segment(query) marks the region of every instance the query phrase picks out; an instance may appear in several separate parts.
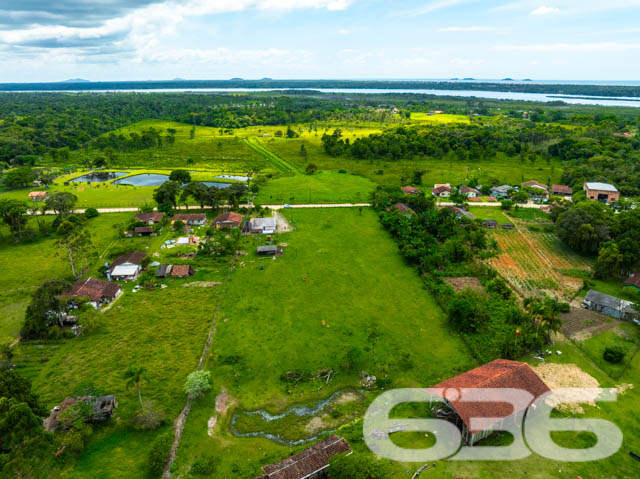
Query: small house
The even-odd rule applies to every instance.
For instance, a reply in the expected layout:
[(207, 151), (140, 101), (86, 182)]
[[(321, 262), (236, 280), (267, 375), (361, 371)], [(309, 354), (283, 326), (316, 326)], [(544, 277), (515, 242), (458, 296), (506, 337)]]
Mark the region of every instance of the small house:
[(64, 411), (73, 407), (80, 403), (87, 403), (91, 408), (92, 412), (89, 416), (85, 418), (85, 422), (90, 423), (97, 423), (104, 422), (110, 419), (118, 405), (117, 398), (113, 395), (99, 396), (101, 397), (89, 396), (82, 396), (77, 398), (71, 397), (65, 398), (60, 405), (53, 408), (50, 414), (43, 422), (44, 429), (50, 432), (55, 432), (58, 428), (60, 416)]
[[(523, 416), (536, 399), (549, 392), (549, 388), (528, 364), (516, 361), (501, 359), (497, 359), (491, 362), (478, 367), (433, 386), (429, 391), (444, 398), (444, 407), (446, 412), (442, 416), (455, 423), (461, 431), (463, 439), (466, 444), (471, 445), (487, 437), (495, 430), (500, 430), (502, 426), (511, 420), (516, 428), (522, 427), (522, 420)], [(493, 398), (490, 393), (486, 402), (476, 402), (464, 399), (466, 395), (472, 394), (467, 391), (474, 388), (482, 389), (486, 388), (497, 389), (514, 389), (526, 391), (534, 398), (527, 404), (521, 404), (519, 409), (499, 400), (507, 393), (500, 393)], [(488, 424), (481, 428), (472, 426), (472, 418), (479, 418), (487, 420)], [(458, 391), (456, 395), (447, 394), (447, 390)]]
[(633, 273), (625, 280), (624, 285), (623, 283), (624, 288), (628, 288), (633, 289), (637, 291), (640, 291), (640, 273)]
[(103, 281), (92, 277), (85, 279), (74, 282), (70, 291), (63, 293), (63, 296), (67, 296), (75, 298), (89, 298), (89, 304), (96, 309), (100, 309), (103, 304), (107, 304), (118, 298), (122, 293), (122, 289), (120, 285)]
[(573, 189), (568, 186), (564, 185), (559, 185), (553, 184), (552, 187), (552, 195), (554, 196), (567, 197), (571, 197), (573, 193)]
[(450, 186), (444, 185), (439, 185), (435, 187), (434, 187), (432, 191), (432, 195), (436, 197), (444, 198), (446, 197), (450, 197), (452, 191)]
[(522, 186), (525, 187), (533, 188), (541, 190), (543, 190), (548, 193), (548, 187), (545, 185), (541, 183), (534, 181), (528, 181), (524, 183), (523, 182)]
[(491, 194), (494, 198), (499, 199), (504, 199), (509, 197), (510, 193), (513, 189), (511, 186), (507, 185), (503, 185), (499, 186), (493, 187), (491, 189)]
[(123, 281), (136, 280), (142, 268), (142, 261), (147, 257), (146, 253), (140, 252), (131, 252), (115, 259), (109, 266), (107, 270), (107, 276), (109, 280)]
[(47, 196), (47, 192), (45, 191), (33, 191), (28, 194), (30, 200), (34, 202), (40, 202), (45, 200)]
[(586, 192), (586, 196), (589, 200), (602, 202), (608, 204), (619, 200), (620, 194), (616, 187), (610, 184), (595, 182), (588, 182), (583, 185), (583, 188)]
[(147, 223), (145, 224), (151, 225), (158, 224), (162, 222), (164, 218), (164, 213), (160, 212), (154, 212), (152, 213), (139, 213), (135, 215), (135, 219), (140, 222)]
[(477, 189), (466, 186), (462, 186), (459, 190), (460, 194), (467, 197), (468, 198), (476, 198), (480, 196), (481, 196), (481, 192)]
[(403, 186), (402, 189), (401, 187), (402, 191), (405, 195), (419, 195), (422, 193), (420, 189), (410, 186)]
[(173, 265), (170, 271), (171, 278), (185, 278), (191, 276), (195, 274), (194, 268), (190, 265)]
[(507, 230), (513, 230), (515, 229), (515, 225), (511, 223), (505, 223), (501, 225), (501, 228)]
[(153, 227), (151, 226), (145, 226), (143, 227), (135, 227), (134, 230), (134, 234), (137, 236), (149, 236), (153, 234)]
[(175, 214), (172, 219), (171, 223), (173, 224), (177, 221), (182, 221), (185, 225), (194, 226), (203, 226), (206, 222), (206, 216), (203, 212), (199, 214)]
[(277, 463), (263, 466), (262, 470), (264, 474), (259, 476), (257, 479), (323, 479), (327, 477), (326, 470), (329, 465), (329, 460), (334, 456), (340, 454), (351, 454), (351, 450), (348, 443), (345, 439), (335, 435), (332, 435), (308, 448), (300, 453), (285, 459)]
[(635, 318), (638, 313), (633, 306), (633, 302), (625, 300), (593, 290), (589, 290), (582, 302), (582, 306), (583, 308), (592, 310), (617, 319), (630, 320)]
[(157, 267), (155, 277), (158, 278), (166, 278), (171, 276), (171, 272), (173, 265), (166, 264), (162, 264)]
[(233, 212), (227, 212), (229, 213), (222, 214), (216, 217), (210, 225), (218, 229), (225, 228), (236, 228), (242, 225), (243, 216), (241, 214)]
[(272, 245), (268, 245), (266, 246), (258, 246), (257, 249), (257, 254), (260, 256), (274, 256), (282, 254), (282, 250), (277, 247), (278, 246)]
[(249, 223), (249, 232), (256, 234), (275, 234), (277, 226), (277, 221), (275, 217), (264, 217), (262, 218), (252, 218)]
[(492, 229), (496, 229), (498, 225), (498, 224), (496, 220), (495, 220), (488, 219), (483, 221), (483, 226), (486, 228)]

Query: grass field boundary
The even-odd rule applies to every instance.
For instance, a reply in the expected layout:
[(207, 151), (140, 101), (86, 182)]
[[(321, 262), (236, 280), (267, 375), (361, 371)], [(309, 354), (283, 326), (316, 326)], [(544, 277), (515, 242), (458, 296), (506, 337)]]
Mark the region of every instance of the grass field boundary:
[(252, 138), (243, 140), (249, 147), (260, 154), (282, 172), (287, 173), (302, 173), (302, 170), (298, 166), (291, 162), (282, 158), (269, 150), (257, 140)]

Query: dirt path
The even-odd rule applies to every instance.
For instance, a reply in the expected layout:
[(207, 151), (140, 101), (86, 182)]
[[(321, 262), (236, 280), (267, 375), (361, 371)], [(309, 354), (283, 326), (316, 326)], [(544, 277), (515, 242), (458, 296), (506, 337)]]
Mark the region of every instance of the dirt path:
[[(166, 479), (170, 478), (171, 474), (171, 469), (177, 453), (186, 421), (191, 409), (193, 401), (190, 397), (187, 397), (185, 406), (174, 422), (174, 439), (171, 450), (163, 471), (162, 477)], [(213, 342), (216, 329), (217, 320), (222, 302), (237, 258), (235, 257), (230, 261), (229, 271), (223, 286), (223, 291), (217, 303), (208, 336), (206, 341), (198, 364), (196, 370), (201, 372)]]

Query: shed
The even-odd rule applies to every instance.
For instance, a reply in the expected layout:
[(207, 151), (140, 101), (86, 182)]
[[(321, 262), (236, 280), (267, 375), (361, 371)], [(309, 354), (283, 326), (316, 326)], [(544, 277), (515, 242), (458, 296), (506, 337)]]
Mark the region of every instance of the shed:
[(265, 474), (256, 479), (318, 479), (322, 477), (326, 477), (325, 469), (329, 466), (329, 460), (336, 455), (346, 453), (350, 454), (351, 450), (349, 445), (345, 439), (335, 435), (333, 435), (308, 448), (300, 453), (274, 464), (266, 465), (261, 468)]
[(497, 228), (498, 224), (496, 220), (495, 220), (488, 219), (483, 221), (483, 225), (485, 228), (489, 228), (493, 229)]
[(511, 223), (505, 223), (501, 225), (501, 228), (507, 230), (511, 230), (515, 229), (515, 225)]
[(176, 278), (185, 278), (193, 275), (195, 272), (194, 268), (190, 265), (174, 265), (171, 269), (171, 277)]
[(166, 264), (162, 264), (157, 268), (155, 276), (158, 278), (165, 278), (170, 276), (173, 265)]
[(153, 227), (151, 226), (145, 226), (143, 227), (135, 227), (134, 232), (135, 235), (140, 236), (149, 236), (153, 234)]
[(257, 249), (257, 254), (261, 256), (273, 256), (278, 255), (282, 253), (282, 250), (280, 249), (275, 245), (268, 245), (266, 246), (258, 246)]
[[(517, 427), (521, 427), (522, 415), (535, 400), (550, 390), (527, 363), (503, 359), (497, 359), (433, 386), (433, 393), (445, 398), (445, 405), (456, 414), (448, 417), (461, 429), (464, 442), (471, 445), (487, 437), (495, 430), (499, 430), (501, 425), (510, 420), (514, 421)], [(515, 410), (510, 404), (500, 401), (502, 393), (495, 398), (491, 398), (486, 402), (473, 402), (464, 400), (465, 390), (472, 388), (492, 388), (496, 389), (511, 388), (527, 391), (533, 396), (534, 400), (519, 410)], [(471, 418), (485, 418), (492, 422), (483, 429), (474, 429), (471, 425)], [(453, 396), (458, 398), (455, 400), (447, 400)], [(456, 394), (447, 394), (452, 392)]]
[(638, 313), (633, 306), (633, 302), (625, 300), (603, 293), (593, 290), (589, 290), (583, 300), (582, 305), (583, 308), (592, 310), (614, 318), (628, 320), (634, 319)]
[(277, 225), (277, 221), (275, 217), (264, 217), (260, 218), (251, 218), (249, 228), (251, 233), (262, 234), (271, 234), (275, 233)]
[(586, 182), (583, 187), (586, 192), (587, 199), (594, 201), (599, 201), (608, 204), (619, 200), (620, 194), (616, 187), (610, 184), (595, 182)]

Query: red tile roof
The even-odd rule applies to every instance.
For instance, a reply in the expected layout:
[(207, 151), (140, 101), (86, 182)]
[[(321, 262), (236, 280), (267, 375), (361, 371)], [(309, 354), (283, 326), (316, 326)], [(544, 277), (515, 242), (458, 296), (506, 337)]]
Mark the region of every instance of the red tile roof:
[(179, 220), (184, 222), (197, 221), (202, 221), (206, 220), (206, 216), (203, 212), (202, 214), (175, 214), (172, 219), (172, 221), (176, 221)]
[[(448, 396), (446, 389), (455, 388), (511, 388), (525, 390), (532, 394), (534, 399), (550, 390), (531, 368), (528, 364), (510, 360), (498, 359), (435, 385), (434, 388), (444, 388), (443, 395)], [(473, 433), (480, 432), (476, 430), (472, 430), (470, 426), (470, 418), (474, 417), (487, 418), (504, 418), (516, 413), (510, 404), (498, 402), (465, 402), (458, 401), (450, 401), (453, 408), (469, 430)]]
[(139, 221), (147, 223), (151, 221), (155, 223), (161, 222), (164, 217), (164, 213), (160, 212), (156, 212), (154, 213), (139, 213), (135, 215), (135, 219)]
[(90, 277), (84, 280), (80, 280), (73, 283), (72, 289), (64, 294), (64, 296), (81, 297), (89, 297), (93, 301), (99, 301), (103, 298), (113, 299), (121, 288), (118, 284), (106, 282), (101, 280)]
[(33, 191), (28, 194), (29, 198), (43, 198), (48, 195), (46, 191)]
[(181, 277), (187, 277), (195, 273), (195, 272), (191, 266), (192, 265), (173, 265), (173, 266), (171, 270), (171, 276), (180, 278)]
[(222, 214), (215, 218), (212, 224), (215, 225), (230, 226), (234, 227), (240, 226), (243, 218), (241, 214), (233, 212), (227, 212), (229, 213)]
[(570, 195), (574, 192), (573, 191), (569, 186), (563, 185), (559, 185), (553, 184), (552, 187), (552, 194), (565, 194)]
[(469, 193), (475, 193), (479, 195), (480, 193), (477, 189), (466, 186), (462, 186), (460, 189), (460, 193), (462, 194)]
[(298, 454), (274, 464), (263, 466), (262, 469), (265, 474), (264, 479), (302, 479), (327, 467), (329, 463), (329, 459), (335, 455), (351, 451), (349, 445), (345, 439), (334, 435), (332, 435)]
[(136, 227), (134, 228), (134, 232), (135, 234), (146, 233), (153, 233), (153, 227), (151, 226), (145, 226), (143, 227)]
[(640, 273), (633, 273), (625, 280), (624, 285), (625, 286), (635, 286), (639, 288), (640, 288)]
[(146, 253), (134, 251), (121, 256), (117, 258), (110, 264), (109, 269), (112, 271), (117, 266), (121, 264), (128, 263), (134, 264), (141, 265), (142, 261), (147, 255)]
[(402, 189), (403, 193), (406, 194), (419, 194), (422, 192), (419, 189), (411, 186), (403, 186)]
[(445, 191), (451, 192), (452, 191), (450, 187), (443, 185), (442, 185), (433, 189), (432, 192), (436, 196)]

